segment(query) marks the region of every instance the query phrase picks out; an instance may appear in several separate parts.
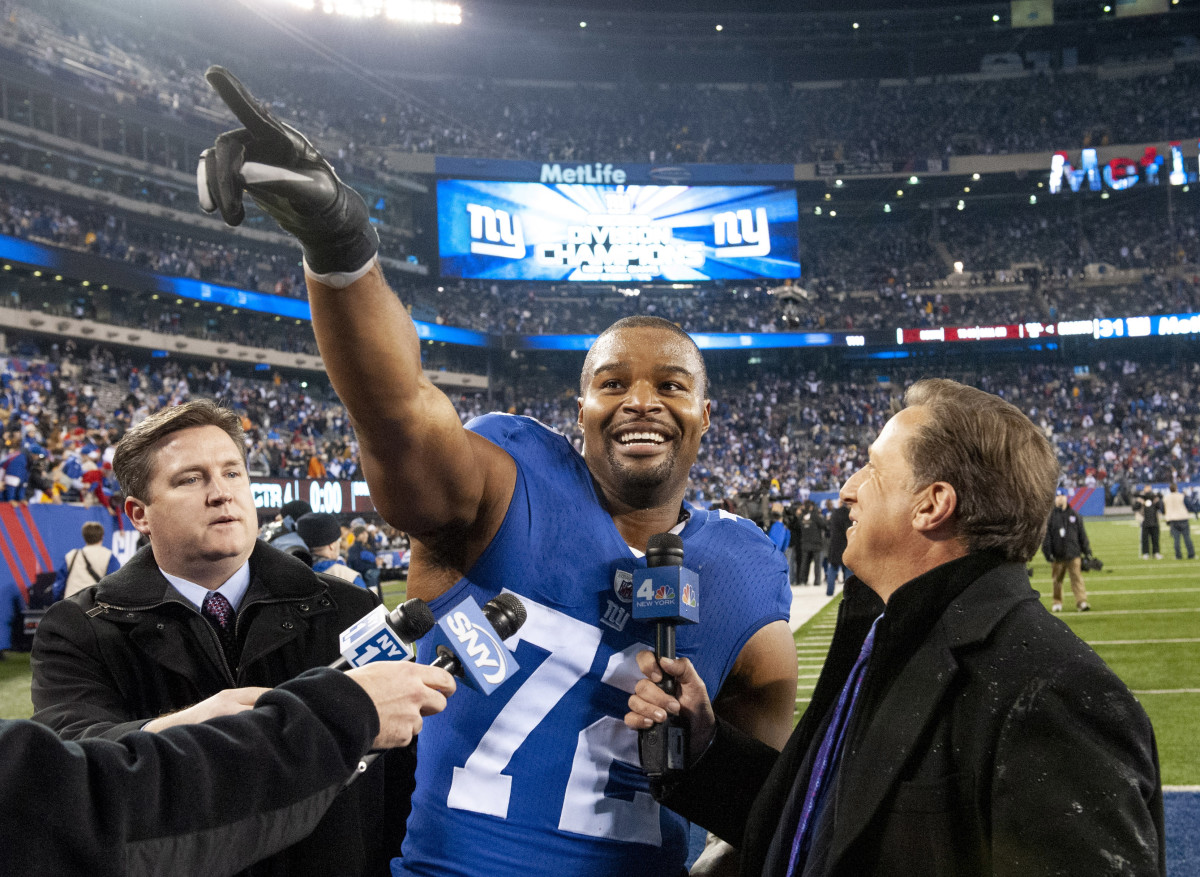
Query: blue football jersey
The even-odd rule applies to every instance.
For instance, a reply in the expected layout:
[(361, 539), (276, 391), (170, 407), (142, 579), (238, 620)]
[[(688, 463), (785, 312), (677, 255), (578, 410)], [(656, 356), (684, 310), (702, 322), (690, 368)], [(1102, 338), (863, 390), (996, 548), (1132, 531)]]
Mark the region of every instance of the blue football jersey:
[[(529, 418), (494, 413), (472, 421), (468, 427), (506, 450), (518, 464), (515, 491), (502, 526), (470, 573), (430, 605), (439, 616), (469, 595), (481, 605), (504, 590), (516, 594), (527, 608), (528, 620), (508, 642), (521, 669), (489, 697), (461, 685), (444, 712), (426, 720), (418, 745), (417, 781), (402, 858), (393, 861), (394, 875), (528, 877), (532, 867), (547, 873), (598, 877), (679, 874), (687, 854), (687, 822), (652, 799), (639, 764), (636, 733), (623, 724), (628, 698), (641, 677), (634, 656), (654, 642), (654, 625), (632, 619), (634, 572), (646, 566), (625, 543), (599, 499), (585, 462), (564, 437)], [(790, 598), (785, 557), (753, 523), (732, 514), (689, 507), (690, 516), (682, 528), (685, 566), (698, 574), (700, 623), (677, 628), (677, 653), (691, 658), (711, 693), (717, 693), (746, 641), (765, 624), (788, 617)], [(433, 645), (421, 642), (418, 660), (431, 661)]]

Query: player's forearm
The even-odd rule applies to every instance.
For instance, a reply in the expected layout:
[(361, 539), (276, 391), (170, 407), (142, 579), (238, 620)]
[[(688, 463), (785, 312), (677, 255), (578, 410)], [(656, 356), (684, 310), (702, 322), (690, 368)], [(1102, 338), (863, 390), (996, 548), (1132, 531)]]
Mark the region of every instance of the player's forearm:
[(416, 329), (403, 304), (390, 288), (377, 263), (366, 275), (344, 289), (334, 289), (309, 276), (307, 280), (314, 331), (326, 370), (335, 389), (359, 429), (370, 430), (375, 424), (393, 422), (406, 416), (426, 383), (420, 359), (420, 347)]

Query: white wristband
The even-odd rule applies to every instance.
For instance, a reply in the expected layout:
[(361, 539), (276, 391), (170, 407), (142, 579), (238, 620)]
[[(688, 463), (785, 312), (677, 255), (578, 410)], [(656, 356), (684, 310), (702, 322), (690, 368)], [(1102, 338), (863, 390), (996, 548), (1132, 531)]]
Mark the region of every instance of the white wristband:
[(304, 269), (306, 276), (324, 285), (334, 289), (343, 289), (365, 276), (378, 262), (377, 254), (371, 257), (362, 267), (352, 272), (332, 272), (325, 274), (319, 274), (311, 270), (305, 258), (304, 262)]

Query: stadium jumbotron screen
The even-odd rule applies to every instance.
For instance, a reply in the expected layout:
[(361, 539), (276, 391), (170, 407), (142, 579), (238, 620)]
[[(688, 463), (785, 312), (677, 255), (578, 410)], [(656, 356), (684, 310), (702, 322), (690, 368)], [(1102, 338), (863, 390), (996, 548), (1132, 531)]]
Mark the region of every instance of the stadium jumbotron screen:
[(757, 185), (719, 186), (546, 184), (542, 183), (442, 180), (437, 185), (440, 265), (442, 276), (520, 280), (637, 282), (800, 277), (796, 191), (785, 187)]

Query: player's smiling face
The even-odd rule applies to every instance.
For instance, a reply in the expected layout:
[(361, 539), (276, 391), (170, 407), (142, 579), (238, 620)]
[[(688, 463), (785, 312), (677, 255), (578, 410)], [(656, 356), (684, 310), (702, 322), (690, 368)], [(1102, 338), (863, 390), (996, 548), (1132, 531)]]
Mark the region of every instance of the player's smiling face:
[(577, 418), (584, 435), (584, 455), (591, 473), (605, 493), (639, 507), (659, 503), (684, 486), (697, 454), (701, 437), (709, 425), (709, 410), (698, 353), (690, 343), (669, 330), (647, 327), (620, 329), (601, 338), (589, 355), (590, 371), (586, 374)]

